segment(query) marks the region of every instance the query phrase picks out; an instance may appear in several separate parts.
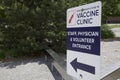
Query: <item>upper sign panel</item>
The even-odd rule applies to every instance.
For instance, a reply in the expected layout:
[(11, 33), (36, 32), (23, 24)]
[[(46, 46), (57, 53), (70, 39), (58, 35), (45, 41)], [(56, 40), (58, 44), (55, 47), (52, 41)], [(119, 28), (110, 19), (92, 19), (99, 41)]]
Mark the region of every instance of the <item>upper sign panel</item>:
[(68, 9), (67, 12), (68, 16), (67, 14), (67, 28), (80, 27), (88, 27), (93, 26), (91, 27), (101, 26), (101, 2), (96, 2), (94, 3), (93, 3), (86, 5), (81, 6)]

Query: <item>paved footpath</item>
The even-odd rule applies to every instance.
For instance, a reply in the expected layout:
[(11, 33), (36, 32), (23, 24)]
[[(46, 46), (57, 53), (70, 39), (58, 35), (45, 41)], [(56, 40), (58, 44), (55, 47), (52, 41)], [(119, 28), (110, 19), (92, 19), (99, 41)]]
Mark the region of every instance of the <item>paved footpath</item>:
[(42, 60), (37, 59), (35, 60), (24, 60), (12, 62), (2, 63), (0, 63), (0, 80), (55, 80), (49, 69), (46, 64), (42, 63), (44, 62), (42, 58)]
[(115, 34), (116, 37), (120, 37), (120, 28), (112, 28), (112, 30)]
[(105, 42), (107, 41), (102, 41), (101, 44), (101, 69), (105, 68), (118, 62), (120, 62), (120, 41), (109, 41)]

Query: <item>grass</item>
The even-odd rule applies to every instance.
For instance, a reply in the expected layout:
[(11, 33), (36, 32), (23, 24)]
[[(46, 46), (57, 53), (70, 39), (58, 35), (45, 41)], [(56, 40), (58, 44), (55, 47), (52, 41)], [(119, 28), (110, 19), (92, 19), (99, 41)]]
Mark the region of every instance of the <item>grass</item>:
[(2, 33), (0, 31), (0, 42), (2, 39)]
[(8, 50), (1, 49), (0, 52), (0, 59), (11, 58), (18, 58), (22, 56), (23, 54), (14, 49)]
[(120, 24), (106, 24), (111, 28), (120, 28)]
[(5, 57), (5, 51), (4, 50), (0, 50), (0, 59), (4, 59)]

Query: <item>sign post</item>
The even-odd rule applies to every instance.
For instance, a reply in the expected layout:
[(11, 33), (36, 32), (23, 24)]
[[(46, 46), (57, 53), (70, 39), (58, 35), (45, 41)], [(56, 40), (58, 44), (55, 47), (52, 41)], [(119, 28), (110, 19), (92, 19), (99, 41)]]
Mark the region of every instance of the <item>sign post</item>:
[(100, 35), (101, 17), (101, 2), (99, 1), (97, 2), (91, 3), (89, 4), (76, 7), (68, 9), (67, 12), (67, 73), (71, 76), (75, 78), (77, 80), (100, 80)]

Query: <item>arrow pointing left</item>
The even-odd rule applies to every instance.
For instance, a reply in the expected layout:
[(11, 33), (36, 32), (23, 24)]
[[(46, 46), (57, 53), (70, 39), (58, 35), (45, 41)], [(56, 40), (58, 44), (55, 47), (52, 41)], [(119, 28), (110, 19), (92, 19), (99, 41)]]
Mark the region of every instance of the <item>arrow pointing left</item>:
[(77, 63), (77, 58), (76, 58), (70, 63), (76, 72), (77, 72), (77, 69), (79, 69), (90, 73), (95, 74), (95, 68), (96, 67), (92, 66), (78, 62)]

